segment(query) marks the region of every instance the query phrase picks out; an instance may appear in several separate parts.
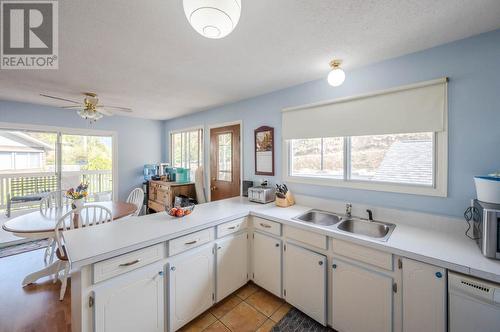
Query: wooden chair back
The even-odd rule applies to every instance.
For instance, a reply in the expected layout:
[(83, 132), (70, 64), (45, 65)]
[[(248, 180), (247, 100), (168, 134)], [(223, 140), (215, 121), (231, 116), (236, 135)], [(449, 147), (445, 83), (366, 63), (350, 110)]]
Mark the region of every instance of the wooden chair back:
[(65, 191), (55, 191), (51, 192), (41, 199), (40, 204), (40, 212), (44, 215), (46, 214), (47, 210), (57, 208), (65, 208), (69, 209), (71, 205), (71, 200), (65, 196)]
[(126, 202), (129, 203), (135, 204), (137, 208), (136, 211), (131, 215), (136, 216), (137, 216), (141, 213), (142, 207), (144, 203), (144, 191), (140, 188), (134, 188), (136, 189), (132, 190), (127, 199)]
[(63, 247), (62, 232), (73, 229), (95, 226), (113, 221), (112, 211), (105, 207), (98, 205), (89, 204), (80, 208), (74, 209), (68, 212), (61, 217), (56, 224), (55, 229), (55, 235), (60, 255), (65, 256), (65, 253)]

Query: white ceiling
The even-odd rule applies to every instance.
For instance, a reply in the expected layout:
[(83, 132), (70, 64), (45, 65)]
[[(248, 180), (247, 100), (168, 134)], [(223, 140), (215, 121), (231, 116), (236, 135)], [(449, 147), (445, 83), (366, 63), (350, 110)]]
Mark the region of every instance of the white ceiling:
[(0, 75), (0, 99), (23, 101), (49, 105), (66, 105), (42, 98), (37, 94), (44, 93), (75, 99), (84, 91), (96, 91), (105, 104), (133, 107), (132, 116), (155, 119), (167, 119), (202, 110), (323, 77), (328, 73), (328, 62), (332, 57), (342, 58), (347, 69), (424, 49), (484, 32), (500, 28), (500, 1), (496, 0), (294, 0), (242, 0), (242, 15), (236, 30), (224, 39), (216, 40), (203, 38), (192, 29), (185, 18), (181, 0), (67, 0), (59, 2), (60, 9), (59, 20), (59, 70), (1, 70)]

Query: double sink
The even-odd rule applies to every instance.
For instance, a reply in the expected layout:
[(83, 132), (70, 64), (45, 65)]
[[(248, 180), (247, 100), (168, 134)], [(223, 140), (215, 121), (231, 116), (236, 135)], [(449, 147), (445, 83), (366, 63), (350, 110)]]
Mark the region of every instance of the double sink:
[(293, 218), (295, 220), (327, 227), (331, 226), (335, 226), (337, 230), (362, 236), (381, 241), (387, 241), (392, 233), (396, 226), (395, 224), (387, 223), (379, 221), (360, 219), (358, 218), (346, 217), (329, 212), (313, 209)]

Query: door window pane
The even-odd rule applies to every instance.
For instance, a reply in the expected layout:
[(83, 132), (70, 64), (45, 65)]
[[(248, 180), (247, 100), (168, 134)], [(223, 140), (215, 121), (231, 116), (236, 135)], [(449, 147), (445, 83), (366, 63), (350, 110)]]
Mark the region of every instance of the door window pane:
[(221, 181), (225, 181), (232, 182), (232, 133), (225, 133), (223, 134), (219, 134), (217, 138), (218, 150), (218, 165), (217, 180)]
[(401, 134), (381, 135), (361, 136), (351, 137), (351, 179), (360, 180), (424, 185), (433, 186), (433, 133), (414, 133), (412, 134)]
[[(17, 130), (0, 129), (0, 210), (6, 209), (7, 203), (7, 197), (24, 196), (33, 195), (43, 192), (54, 191), (58, 189), (58, 183), (56, 174), (55, 159), (58, 133)], [(38, 207), (39, 202), (35, 201), (21, 204), (12, 204), (12, 210), (27, 209)]]
[(89, 184), (89, 201), (95, 200), (99, 201), (112, 199), (112, 137), (108, 136), (62, 135), (62, 189), (65, 190), (71, 187), (75, 187), (81, 182), (85, 182)]

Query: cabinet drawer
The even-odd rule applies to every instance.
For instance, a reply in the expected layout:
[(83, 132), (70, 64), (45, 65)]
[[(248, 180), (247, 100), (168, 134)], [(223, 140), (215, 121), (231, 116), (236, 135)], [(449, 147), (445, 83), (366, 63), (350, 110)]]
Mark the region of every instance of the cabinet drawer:
[(217, 238), (220, 238), (225, 236), (231, 234), (235, 233), (239, 231), (247, 228), (247, 219), (245, 218), (239, 218), (241, 219), (234, 220), (217, 226), (216, 228), (217, 234)]
[(253, 217), (253, 225), (255, 229), (279, 236), (281, 236), (281, 224), (279, 223), (264, 219), (257, 217)]
[(148, 207), (152, 209), (157, 212), (160, 212), (165, 211), (165, 206), (162, 204), (158, 204), (160, 203), (150, 200), (148, 202)]
[(312, 232), (296, 228), (295, 227), (285, 226), (284, 232), (286, 237), (293, 240), (298, 241), (305, 244), (322, 249), (327, 249), (327, 236)]
[(334, 239), (333, 242), (333, 252), (340, 255), (350, 258), (382, 268), (388, 270), (393, 271), (393, 263), (392, 254), (384, 252), (374, 249), (366, 247), (340, 240)]
[(164, 242), (159, 244), (142, 249), (93, 264), (93, 283), (97, 283), (138, 268), (155, 262), (164, 258), (165, 246)]
[(169, 256), (175, 255), (190, 249), (200, 246), (213, 240), (214, 238), (214, 228), (209, 228), (204, 230), (203, 230), (180, 237), (169, 241)]

